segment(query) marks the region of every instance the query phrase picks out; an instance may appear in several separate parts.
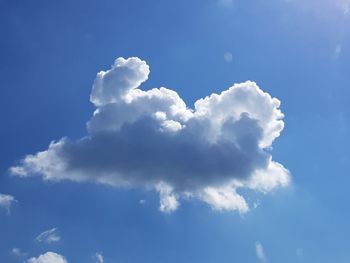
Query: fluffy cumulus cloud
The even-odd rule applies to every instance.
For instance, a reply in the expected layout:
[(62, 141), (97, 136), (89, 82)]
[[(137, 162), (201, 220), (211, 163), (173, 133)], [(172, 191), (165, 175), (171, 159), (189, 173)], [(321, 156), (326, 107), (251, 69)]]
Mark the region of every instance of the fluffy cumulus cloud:
[(61, 238), (58, 233), (57, 228), (53, 228), (48, 230), (47, 230), (39, 234), (35, 239), (38, 242), (50, 243), (54, 243), (60, 241)]
[(128, 59), (118, 58), (109, 70), (98, 72), (89, 98), (96, 108), (92, 117), (87, 123), (87, 136), (75, 141), (65, 138), (51, 142), (48, 149), (26, 157), (10, 169), (11, 173), (21, 177), (40, 176), (45, 180), (55, 181), (68, 180), (79, 182), (93, 182), (119, 187), (141, 187), (158, 191), (160, 195), (160, 210), (170, 212), (178, 208), (180, 199), (198, 199), (207, 203), (215, 210), (237, 210), (242, 213), (249, 210), (249, 205), (238, 190), (247, 189), (266, 193), (276, 188), (288, 185), (290, 178), (288, 170), (273, 160), (271, 154), (272, 144), (284, 128), (283, 115), (279, 108), (281, 102), (260, 89), (256, 83), (249, 81), (234, 85), (218, 94), (212, 94), (196, 101), (193, 108), (188, 107), (178, 94), (174, 91), (163, 87), (146, 90), (141, 89), (140, 85), (147, 80), (150, 70), (145, 61), (133, 57)]
[(16, 200), (14, 197), (15, 196), (3, 194), (0, 193), (0, 208), (1, 208), (5, 209), (7, 213), (10, 213), (10, 209), (13, 203), (17, 201)]
[(68, 262), (62, 255), (52, 252), (46, 252), (46, 253), (41, 255), (37, 257), (33, 257), (27, 260), (27, 263), (68, 263)]

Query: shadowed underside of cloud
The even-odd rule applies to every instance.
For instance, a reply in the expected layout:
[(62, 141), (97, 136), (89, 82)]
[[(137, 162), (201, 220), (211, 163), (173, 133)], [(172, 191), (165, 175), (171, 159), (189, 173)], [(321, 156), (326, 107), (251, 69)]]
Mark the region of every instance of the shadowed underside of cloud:
[(160, 193), (160, 210), (168, 212), (178, 208), (180, 198), (197, 198), (209, 204), (212, 208), (220, 210), (237, 210), (242, 213), (248, 211), (249, 207), (244, 197), (237, 193), (237, 189), (246, 188), (263, 192), (268, 192), (278, 187), (288, 185), (290, 180), (289, 173), (282, 165), (272, 160), (270, 151), (272, 143), (280, 134), (284, 126), (279, 100), (262, 91), (254, 82), (238, 83), (219, 94), (214, 94), (196, 101), (194, 105), (194, 109), (190, 109), (175, 91), (164, 88), (156, 88), (145, 91), (139, 86), (148, 79), (149, 67), (144, 61), (134, 57), (129, 59), (118, 58), (109, 70), (99, 72), (94, 82), (90, 99), (97, 109), (87, 124), (88, 135), (76, 141), (65, 138), (52, 142), (47, 150), (26, 157), (16, 166), (10, 168), (11, 174), (23, 177), (38, 175), (50, 181), (69, 180), (79, 182), (89, 181), (119, 187), (140, 187), (148, 189), (154, 189)]

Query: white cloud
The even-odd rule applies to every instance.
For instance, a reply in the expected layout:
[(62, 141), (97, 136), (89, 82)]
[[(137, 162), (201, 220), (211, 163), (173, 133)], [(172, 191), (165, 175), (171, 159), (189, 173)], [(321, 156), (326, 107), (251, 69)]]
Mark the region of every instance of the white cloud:
[(10, 209), (13, 203), (17, 201), (16, 200), (14, 197), (15, 196), (3, 194), (0, 193), (0, 208), (2, 208), (6, 210), (8, 214), (10, 213)]
[(52, 243), (59, 242), (61, 238), (58, 233), (57, 228), (53, 228), (48, 230), (47, 230), (39, 234), (35, 239), (35, 240), (39, 242)]
[(104, 258), (102, 254), (103, 253), (96, 252), (94, 257), (97, 263), (104, 263)]
[(256, 83), (249, 81), (234, 85), (219, 94), (212, 94), (195, 102), (193, 109), (189, 108), (175, 91), (162, 87), (144, 91), (139, 86), (148, 79), (150, 71), (146, 62), (134, 57), (128, 59), (118, 58), (109, 70), (99, 72), (94, 82), (90, 98), (96, 109), (87, 125), (88, 135), (76, 141), (64, 138), (50, 144), (47, 150), (26, 156), (18, 165), (9, 169), (12, 174), (22, 177), (39, 175), (45, 180), (55, 181), (68, 180), (79, 182), (87, 181), (119, 187), (140, 187), (156, 190), (160, 195), (160, 210), (166, 212), (175, 211), (179, 206), (179, 199), (188, 198), (196, 198), (209, 204), (213, 209), (219, 210), (247, 212), (250, 208), (243, 196), (236, 191), (242, 187), (265, 193), (289, 184), (290, 178), (288, 170), (271, 158), (271, 145), (284, 128), (283, 115), (279, 108), (281, 102), (260, 89)]
[(264, 263), (268, 262), (267, 258), (264, 251), (262, 244), (259, 242), (258, 241), (255, 245), (256, 253), (256, 255), (259, 261)]
[(237, 210), (242, 213), (249, 211), (248, 205), (243, 197), (236, 192), (233, 187), (227, 187), (220, 188), (214, 187), (207, 187), (201, 191), (201, 199), (207, 203), (210, 204), (213, 209), (221, 211), (225, 210), (228, 211)]
[(176, 194), (174, 194), (173, 190), (169, 185), (162, 183), (161, 183), (157, 185), (156, 188), (160, 195), (160, 211), (165, 212), (170, 212), (174, 211), (178, 208), (179, 204), (177, 199)]
[(46, 253), (41, 255), (38, 257), (37, 258), (33, 257), (29, 259), (28, 259), (27, 263), (68, 263), (68, 262), (62, 255), (52, 252), (46, 252)]

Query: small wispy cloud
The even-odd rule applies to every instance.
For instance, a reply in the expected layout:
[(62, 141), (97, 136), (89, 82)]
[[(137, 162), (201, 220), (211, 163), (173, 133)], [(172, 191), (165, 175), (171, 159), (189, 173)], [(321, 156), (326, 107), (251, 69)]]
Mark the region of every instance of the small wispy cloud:
[(15, 196), (3, 194), (0, 193), (0, 208), (2, 208), (6, 210), (6, 211), (8, 215), (10, 213), (10, 209), (13, 203), (18, 201), (13, 197)]
[(27, 256), (27, 253), (23, 252), (18, 248), (13, 248), (10, 252), (11, 255), (16, 257), (19, 258), (23, 258)]
[(47, 230), (39, 234), (35, 239), (37, 242), (52, 243), (58, 242), (62, 239), (61, 238), (58, 233), (57, 228), (53, 228), (48, 230)]
[(101, 252), (96, 252), (98, 253), (95, 253), (94, 257), (97, 263), (104, 263), (104, 258)]
[(345, 17), (346, 16), (349, 14), (350, 8), (350, 0), (340, 0), (342, 1), (338, 1), (337, 4), (338, 7)]
[(231, 52), (225, 52), (224, 55), (224, 60), (229, 63), (232, 62), (233, 56)]
[(340, 43), (336, 45), (334, 49), (334, 58), (337, 59), (339, 58), (342, 52), (343, 48), (342, 43), (341, 45)]
[(256, 255), (259, 261), (263, 263), (267, 263), (268, 261), (264, 251), (264, 249), (261, 243), (259, 242), (257, 242), (255, 243)]

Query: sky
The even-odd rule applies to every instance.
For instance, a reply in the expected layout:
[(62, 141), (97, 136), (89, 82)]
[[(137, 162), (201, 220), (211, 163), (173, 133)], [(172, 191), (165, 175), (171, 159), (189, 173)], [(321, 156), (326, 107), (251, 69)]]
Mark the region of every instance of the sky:
[(174, 1), (162, 0), (42, 1), (0, 0), (0, 106), (0, 261), (10, 263), (72, 263), (199, 262), (203, 263), (220, 262), (347, 263), (350, 259), (348, 222), (350, 218), (348, 191), (350, 162), (350, 108), (347, 101), (350, 96), (350, 0), (344, 0), (212, 0)]

